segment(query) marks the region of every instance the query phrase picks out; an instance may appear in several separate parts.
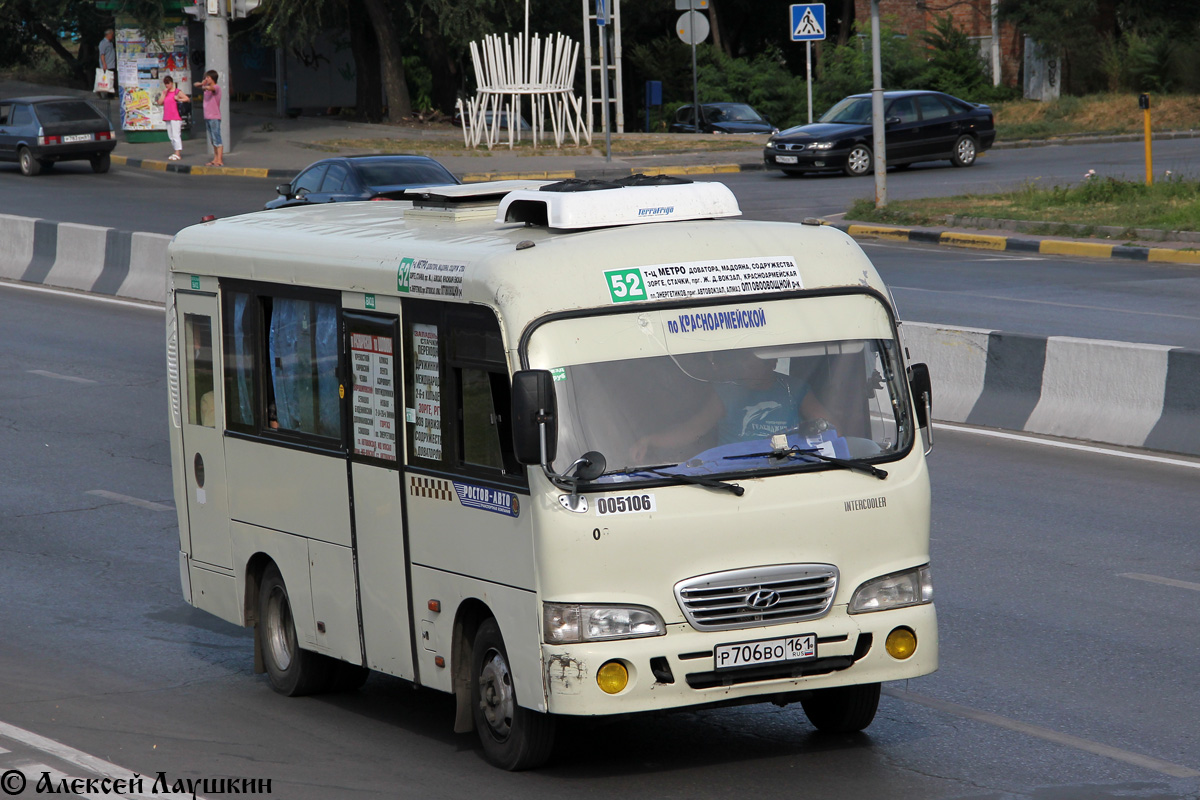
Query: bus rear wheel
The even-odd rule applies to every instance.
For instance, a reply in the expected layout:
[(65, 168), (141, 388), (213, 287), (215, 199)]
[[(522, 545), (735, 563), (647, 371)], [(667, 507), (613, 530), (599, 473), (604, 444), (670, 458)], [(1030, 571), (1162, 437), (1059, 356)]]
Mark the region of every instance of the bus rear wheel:
[(801, 704), (811, 723), (822, 733), (851, 733), (860, 731), (871, 725), (877, 710), (882, 687), (879, 683), (867, 684), (816, 690), (802, 697)]
[(256, 633), (271, 687), (275, 691), (286, 696), (301, 696), (325, 690), (330, 685), (332, 661), (319, 654), (299, 648), (288, 592), (278, 567), (272, 563), (265, 571), (259, 588)]
[(549, 716), (522, 707), (518, 704), (507, 653), (498, 625), (493, 617), (482, 624), (476, 634), (472, 651), (471, 681), (471, 703), (475, 727), (486, 759), (495, 766), (512, 771), (534, 768), (545, 763), (551, 754), (554, 738), (554, 720)]

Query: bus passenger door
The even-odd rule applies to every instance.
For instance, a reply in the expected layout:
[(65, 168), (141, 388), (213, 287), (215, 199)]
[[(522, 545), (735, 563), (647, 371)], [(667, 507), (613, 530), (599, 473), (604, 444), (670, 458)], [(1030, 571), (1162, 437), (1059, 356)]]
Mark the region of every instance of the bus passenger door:
[(224, 406), (222, 381), (213, 378), (220, 373), (218, 318), (218, 301), (214, 295), (189, 294), (181, 291), (176, 294), (176, 310), (178, 315), (182, 438), (183, 442), (188, 525), (190, 533), (190, 556), (192, 560), (225, 568), (232, 568), (229, 512), (224, 454), (223, 429)]
[(351, 469), (356, 553), (366, 667), (410, 680), (414, 680), (408, 545), (403, 516), (399, 453), (397, 409), (403, 408), (397, 355), (398, 317), (394, 315), (345, 312), (346, 362), (349, 366), (347, 390), (349, 404)]

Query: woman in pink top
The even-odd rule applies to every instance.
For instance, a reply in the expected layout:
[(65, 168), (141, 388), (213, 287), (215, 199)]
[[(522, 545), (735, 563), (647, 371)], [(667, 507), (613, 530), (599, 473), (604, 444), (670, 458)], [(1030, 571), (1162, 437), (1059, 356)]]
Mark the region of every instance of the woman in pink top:
[(168, 137), (174, 149), (174, 153), (168, 157), (168, 160), (177, 161), (181, 159), (182, 143), (182, 119), (179, 112), (178, 105), (180, 98), (180, 90), (175, 86), (172, 77), (168, 75), (162, 79), (166, 89), (162, 96), (161, 103), (163, 107), (163, 119), (167, 127)]
[(214, 157), (206, 166), (223, 166), (223, 144), (221, 136), (221, 90), (218, 84), (218, 73), (214, 70), (208, 70), (202, 82), (193, 84), (204, 90), (203, 107), (209, 139), (215, 153)]

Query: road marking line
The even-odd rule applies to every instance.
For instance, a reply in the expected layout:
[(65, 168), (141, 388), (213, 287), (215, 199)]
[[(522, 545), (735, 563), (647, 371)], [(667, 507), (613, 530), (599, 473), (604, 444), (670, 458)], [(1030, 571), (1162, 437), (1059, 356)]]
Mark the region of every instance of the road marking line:
[(103, 490), (88, 490), (86, 494), (108, 499), (156, 511), (173, 512), (176, 510), (173, 505), (166, 505), (125, 495)]
[(1177, 778), (1191, 778), (1200, 777), (1200, 772), (1184, 766), (1096, 742), (959, 704), (901, 690), (886, 688), (882, 691), (888, 696), (925, 706), (944, 713), (989, 724), (1146, 769)]
[[(41, 752), (85, 770), (115, 780), (128, 780), (135, 774), (140, 774), (38, 734), (4, 722), (0, 722), (0, 736), (23, 744)], [(155, 794), (143, 793), (132, 796), (161, 798), (172, 796), (166, 793)]]
[(1122, 573), (1117, 576), (1120, 577), (1154, 583), (1168, 586), (1196, 591), (1200, 591), (1200, 583), (1191, 582), (1151, 575), (1136, 573)]
[(11, 752), (11, 751), (6, 749), (2, 747), (0, 747), (0, 754), (7, 754)]
[(44, 370), (28, 370), (29, 373), (49, 378), (84, 384), (94, 384), (98, 381), (71, 376), (64, 375)]
[(968, 427), (942, 422), (934, 422), (936, 428), (945, 430), (1017, 441), (1065, 449), (1074, 450), (1135, 460), (1185, 467), (1200, 470), (1200, 461), (1196, 461), (1149, 455), (1046, 439), (1001, 431)]
[(9, 288), (68, 297), (73, 297), (79, 299), (150, 310), (163, 311), (165, 306), (161, 303), (140, 302), (101, 295), (90, 294), (41, 286), (18, 283), (0, 279), (0, 287)]

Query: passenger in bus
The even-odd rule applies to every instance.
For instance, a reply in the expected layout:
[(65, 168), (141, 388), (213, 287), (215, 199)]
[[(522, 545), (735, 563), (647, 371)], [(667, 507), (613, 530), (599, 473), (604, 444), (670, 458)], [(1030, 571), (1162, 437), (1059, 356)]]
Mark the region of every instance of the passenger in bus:
[(695, 414), (672, 428), (641, 437), (630, 448), (630, 458), (637, 464), (643, 463), (648, 453), (656, 451), (676, 452), (699, 440), (715, 428), (718, 445), (769, 438), (773, 434), (798, 429), (803, 421), (825, 420), (829, 427), (833, 427), (830, 413), (802, 379), (775, 371), (776, 358), (762, 359), (747, 351), (714, 353), (708, 355), (713, 377), (707, 383), (711, 394)]

